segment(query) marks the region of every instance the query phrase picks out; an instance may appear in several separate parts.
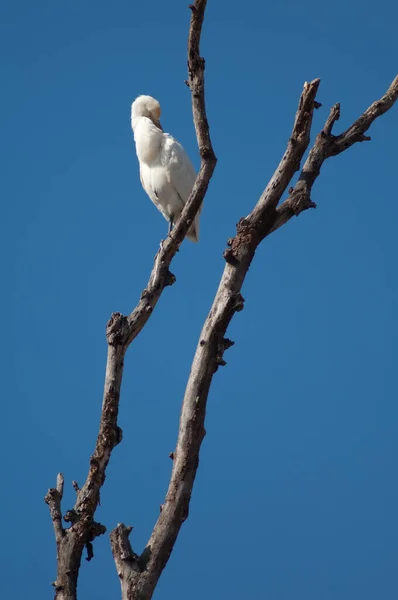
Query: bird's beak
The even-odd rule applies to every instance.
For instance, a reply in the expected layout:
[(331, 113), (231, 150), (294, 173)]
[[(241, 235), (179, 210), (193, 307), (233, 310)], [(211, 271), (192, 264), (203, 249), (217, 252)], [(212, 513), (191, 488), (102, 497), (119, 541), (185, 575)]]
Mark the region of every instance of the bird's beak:
[(158, 120), (154, 118), (152, 118), (152, 120), (156, 127), (160, 129), (162, 132), (163, 130), (163, 129), (161, 125), (160, 120)]

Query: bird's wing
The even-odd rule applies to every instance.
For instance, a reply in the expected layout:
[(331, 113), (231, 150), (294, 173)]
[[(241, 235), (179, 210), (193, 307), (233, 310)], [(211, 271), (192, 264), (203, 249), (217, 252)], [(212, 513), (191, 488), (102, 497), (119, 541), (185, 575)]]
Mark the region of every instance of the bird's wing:
[(149, 166), (144, 163), (140, 163), (140, 178), (142, 186), (152, 201), (157, 204), (156, 194), (152, 187), (151, 182), (151, 172)]
[[(165, 162), (168, 166), (168, 175), (170, 183), (182, 201), (185, 206), (191, 192), (196, 179), (196, 172), (188, 155), (181, 144), (169, 134), (165, 134), (165, 138), (164, 151), (163, 155)], [(188, 237), (197, 242), (199, 231), (199, 217), (202, 207), (200, 207), (193, 225), (188, 233)]]
[(166, 134), (165, 138), (164, 155), (165, 165), (168, 165), (169, 179), (171, 184), (183, 201), (184, 205), (188, 199), (196, 179), (196, 173), (191, 161), (181, 144), (170, 135)]
[(140, 162), (140, 177), (141, 183), (144, 189), (153, 203), (154, 203), (158, 210), (162, 213), (166, 220), (169, 220), (169, 216), (166, 211), (157, 193), (152, 181), (153, 175), (151, 168), (147, 165)]

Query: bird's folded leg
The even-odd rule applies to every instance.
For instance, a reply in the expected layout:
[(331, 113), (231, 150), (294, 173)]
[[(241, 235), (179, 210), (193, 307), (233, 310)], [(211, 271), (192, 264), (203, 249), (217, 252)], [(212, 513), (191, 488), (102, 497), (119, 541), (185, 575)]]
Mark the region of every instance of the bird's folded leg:
[[(170, 236), (174, 226), (174, 217), (170, 217), (169, 223), (168, 234)], [(179, 252), (179, 248), (178, 247), (176, 251)]]

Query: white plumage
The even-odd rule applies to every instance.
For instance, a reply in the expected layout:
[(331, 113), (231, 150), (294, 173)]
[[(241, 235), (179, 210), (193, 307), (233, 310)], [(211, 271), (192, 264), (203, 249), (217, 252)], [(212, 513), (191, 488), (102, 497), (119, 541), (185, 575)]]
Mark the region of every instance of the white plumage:
[[(141, 183), (148, 196), (170, 224), (169, 232), (180, 215), (193, 187), (196, 177), (196, 172), (189, 158), (181, 144), (168, 133), (164, 133), (160, 123), (160, 117), (161, 111), (159, 102), (150, 96), (141, 95), (132, 103), (131, 112), (131, 121), (136, 147), (137, 156), (139, 161)], [(200, 208), (187, 235), (190, 240), (197, 242), (199, 238), (199, 222)]]

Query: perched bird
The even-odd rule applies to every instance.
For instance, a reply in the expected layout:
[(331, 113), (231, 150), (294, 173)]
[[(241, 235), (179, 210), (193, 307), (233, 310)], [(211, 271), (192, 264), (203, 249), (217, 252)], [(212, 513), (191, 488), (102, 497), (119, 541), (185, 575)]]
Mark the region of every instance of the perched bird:
[[(143, 188), (158, 209), (169, 223), (169, 234), (172, 229), (173, 225), (179, 217), (189, 197), (196, 179), (196, 172), (189, 158), (181, 144), (168, 133), (164, 133), (160, 121), (161, 108), (159, 102), (150, 96), (142, 95), (135, 99), (131, 107), (131, 121), (140, 169), (140, 177)], [(196, 243), (199, 238), (199, 220), (200, 208), (187, 234), (188, 239)]]

